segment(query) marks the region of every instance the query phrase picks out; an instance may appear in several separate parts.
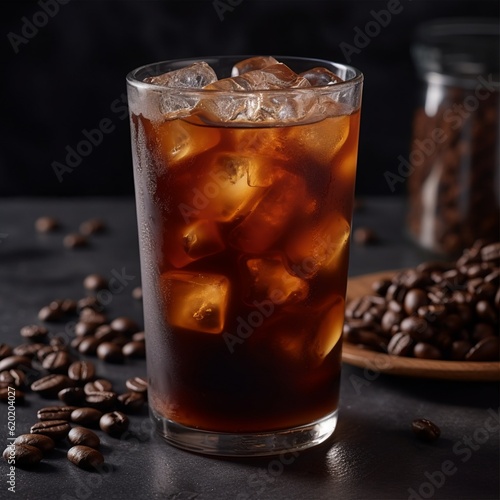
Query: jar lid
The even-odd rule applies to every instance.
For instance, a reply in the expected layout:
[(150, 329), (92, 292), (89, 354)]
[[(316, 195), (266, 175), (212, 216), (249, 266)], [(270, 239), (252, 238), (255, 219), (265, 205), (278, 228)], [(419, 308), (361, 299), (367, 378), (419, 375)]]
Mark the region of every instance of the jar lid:
[(493, 79), (498, 82), (499, 71), (500, 41), (500, 28), (497, 21), (486, 18), (449, 18), (445, 19), (438, 19), (419, 25), (415, 33), (415, 40), (411, 50), (419, 74), (423, 77), (430, 73), (466, 78), (475, 78), (479, 75), (492, 75)]

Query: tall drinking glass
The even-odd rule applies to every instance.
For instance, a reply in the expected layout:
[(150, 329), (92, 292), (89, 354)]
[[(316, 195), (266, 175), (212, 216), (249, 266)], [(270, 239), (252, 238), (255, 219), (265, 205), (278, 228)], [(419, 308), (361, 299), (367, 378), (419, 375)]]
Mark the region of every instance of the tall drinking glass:
[(268, 455), (308, 448), (327, 439), (334, 431), (337, 419), (343, 321), (363, 76), (356, 68), (315, 59), (260, 57), (241, 62), (241, 57), (215, 57), (161, 62), (136, 69), (127, 76), (141, 261), (151, 416), (160, 434), (177, 447), (209, 454), (237, 456)]

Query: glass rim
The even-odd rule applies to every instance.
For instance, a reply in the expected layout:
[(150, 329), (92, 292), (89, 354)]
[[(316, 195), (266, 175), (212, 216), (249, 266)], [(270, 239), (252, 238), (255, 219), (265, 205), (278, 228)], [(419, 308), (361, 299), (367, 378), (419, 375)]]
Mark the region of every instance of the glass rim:
[(354, 76), (347, 80), (330, 85), (317, 86), (294, 88), (251, 90), (233, 90), (211, 89), (180, 87), (169, 87), (145, 82), (137, 77), (139, 73), (147, 69), (159, 66), (185, 62), (187, 63), (204, 62), (227, 60), (232, 60), (236, 61), (256, 57), (253, 55), (225, 55), (223, 56), (214, 56), (182, 58), (170, 59), (146, 64), (136, 68), (128, 73), (126, 77), (127, 83), (135, 87), (145, 90), (152, 90), (164, 92), (179, 92), (190, 94), (234, 95), (236, 94), (240, 96), (249, 95), (255, 95), (256, 93), (271, 94), (300, 94), (325, 91), (329, 92), (343, 90), (361, 84), (364, 80), (364, 76), (362, 72), (353, 66), (324, 59), (303, 57), (287, 56), (272, 56), (280, 62), (294, 60), (300, 62), (308, 62), (316, 63), (316, 66), (334, 66), (338, 69), (354, 71)]

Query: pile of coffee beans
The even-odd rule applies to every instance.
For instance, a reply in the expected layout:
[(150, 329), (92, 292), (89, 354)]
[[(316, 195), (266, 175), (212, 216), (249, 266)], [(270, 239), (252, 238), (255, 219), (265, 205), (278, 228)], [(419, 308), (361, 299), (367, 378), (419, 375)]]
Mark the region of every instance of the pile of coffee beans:
[[(38, 315), (40, 320), (49, 323), (71, 320), (75, 328), (66, 328), (69, 338), (59, 335), (52, 335), (46, 326), (34, 324), (23, 326), (19, 332), (24, 342), (14, 347), (4, 343), (0, 343), (0, 401), (7, 402), (15, 389), (16, 404), (22, 404), (28, 392), (37, 393), (43, 398), (60, 400), (63, 405), (50, 405), (39, 409), (37, 413), (38, 421), (31, 426), (29, 433), (20, 436), (2, 453), (6, 460), (14, 459), (19, 467), (34, 467), (54, 448), (67, 442), (71, 447), (67, 452), (68, 459), (81, 468), (92, 470), (104, 463), (104, 458), (98, 450), (100, 442), (99, 435), (87, 428), (92, 427), (118, 439), (127, 431), (129, 424), (128, 414), (139, 413), (144, 409), (147, 397), (147, 380), (136, 375), (126, 380), (124, 392), (116, 392), (111, 381), (98, 376), (96, 367), (93, 362), (83, 357), (97, 355), (103, 362), (122, 363), (128, 358), (145, 358), (145, 336), (139, 325), (130, 317), (119, 317), (109, 321), (97, 296), (88, 296), (79, 300), (67, 299), (58, 299), (41, 308)], [(97, 273), (84, 278), (84, 287), (90, 292), (98, 292), (107, 288), (108, 281)]]
[(344, 331), (344, 340), (361, 347), (392, 355), (431, 359), (478, 361), (495, 361), (500, 359), (499, 326), (500, 292), (500, 242), (493, 243), (477, 240), (472, 247), (464, 251), (461, 257), (454, 263), (426, 262), (413, 269), (400, 272), (390, 279), (373, 282), (374, 294), (358, 298), (347, 304)]

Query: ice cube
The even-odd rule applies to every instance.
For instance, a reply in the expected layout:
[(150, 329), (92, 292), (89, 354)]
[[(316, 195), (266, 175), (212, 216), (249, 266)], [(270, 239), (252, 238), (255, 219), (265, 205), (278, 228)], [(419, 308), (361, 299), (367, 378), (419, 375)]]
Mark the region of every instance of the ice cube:
[(225, 276), (216, 274), (175, 271), (171, 271), (160, 275), (160, 285), (165, 303), (166, 319), (171, 326), (193, 331), (212, 334), (223, 333), (227, 305), (228, 303), (230, 286), (229, 281)]
[(337, 213), (331, 215), (319, 222), (316, 226), (300, 230), (293, 235), (286, 245), (286, 253), (291, 263), (290, 267), (292, 271), (301, 276), (308, 277), (314, 276), (320, 272), (331, 272), (339, 268), (340, 264), (340, 259), (345, 256), (350, 233), (350, 225), (342, 215)]
[(220, 235), (219, 230), (215, 222), (207, 220), (197, 220), (188, 225), (176, 228), (168, 232), (165, 236), (163, 252), (167, 257), (169, 262), (177, 268), (181, 268), (197, 260), (223, 251), (225, 247)]
[(286, 139), (289, 129), (286, 127), (265, 127), (256, 129), (249, 127), (247, 128), (236, 128), (228, 129), (233, 147), (237, 151), (245, 155), (267, 157), (275, 162), (279, 162), (288, 160), (292, 157), (286, 143)]
[(201, 177), (197, 187), (193, 189), (194, 196), (191, 204), (200, 210), (200, 217), (212, 219), (218, 221), (230, 221), (237, 217), (247, 214), (264, 194), (264, 188), (250, 186), (248, 180), (248, 173), (256, 168), (257, 160), (239, 154), (229, 153), (216, 153), (209, 164), (208, 173)]
[(270, 56), (257, 56), (250, 58), (246, 59), (239, 62), (234, 65), (231, 72), (231, 76), (235, 77), (247, 72), (264, 68), (271, 65), (279, 63), (274, 57)]
[(333, 116), (322, 120), (318, 122), (291, 128), (289, 137), (296, 147), (296, 153), (312, 159), (317, 163), (331, 167), (334, 158), (347, 140), (349, 134), (350, 124), (349, 116)]
[(308, 80), (311, 85), (316, 87), (319, 86), (326, 86), (335, 84), (343, 81), (340, 77), (335, 74), (327, 69), (323, 67), (316, 67), (301, 73), (299, 75)]
[(283, 171), (281, 176), (276, 179), (250, 213), (230, 234), (229, 238), (232, 245), (245, 252), (258, 253), (266, 251), (280, 238), (287, 228), (294, 215), (298, 213), (306, 196), (304, 183), (299, 177), (287, 172)]
[(215, 72), (205, 61), (200, 61), (185, 67), (155, 76), (145, 78), (144, 81), (155, 85), (172, 88), (189, 88), (200, 89), (216, 81), (217, 77)]
[(261, 258), (249, 258), (244, 261), (243, 277), (246, 284), (246, 290), (245, 299), (248, 304), (255, 305), (265, 300), (270, 300), (274, 303), (280, 305), (285, 305), (294, 304), (303, 301), (307, 297), (309, 289), (308, 283), (304, 280), (296, 276), (290, 274), (284, 264), (283, 259), (279, 254), (272, 254)]
[(179, 89), (199, 89), (216, 81), (217, 77), (213, 69), (206, 62), (197, 62), (189, 66), (162, 74), (157, 76), (144, 78), (144, 82), (164, 87), (157, 96), (157, 101), (160, 111), (165, 118), (172, 119), (189, 115), (199, 101), (199, 96), (191, 94), (188, 92), (179, 92)]
[(147, 122), (147, 133), (149, 137), (152, 151), (156, 151), (156, 155), (159, 163), (166, 167), (170, 168), (182, 160), (188, 160), (193, 157), (216, 146), (220, 140), (220, 132), (212, 128), (198, 126), (182, 120), (174, 120), (157, 123)]

